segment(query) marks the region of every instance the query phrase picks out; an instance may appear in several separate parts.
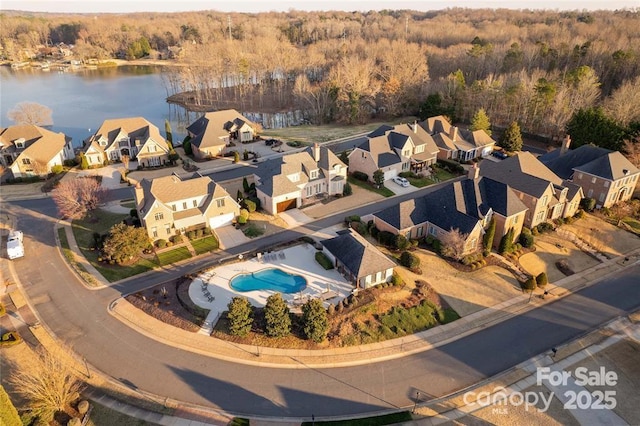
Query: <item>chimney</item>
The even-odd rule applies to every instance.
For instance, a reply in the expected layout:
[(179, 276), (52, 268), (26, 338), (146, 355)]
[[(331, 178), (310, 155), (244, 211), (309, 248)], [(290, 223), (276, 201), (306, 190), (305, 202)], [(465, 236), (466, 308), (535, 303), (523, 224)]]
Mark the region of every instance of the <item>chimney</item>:
[(567, 134), (563, 140), (562, 145), (560, 149), (560, 155), (562, 155), (566, 153), (569, 149), (571, 143), (571, 139), (569, 135)]
[(313, 148), (313, 155), (315, 163), (320, 161), (320, 147), (318, 143), (314, 143)]
[(474, 180), (479, 178), (479, 173), (480, 171), (478, 166), (475, 162), (469, 169), (467, 175), (468, 178), (470, 179), (474, 179)]
[(416, 121), (415, 119), (413, 124), (410, 124), (410, 126), (413, 131), (413, 133), (417, 133), (417, 119)]
[(449, 136), (451, 140), (455, 142), (457, 140), (458, 134), (458, 128), (454, 126), (451, 126), (449, 132)]

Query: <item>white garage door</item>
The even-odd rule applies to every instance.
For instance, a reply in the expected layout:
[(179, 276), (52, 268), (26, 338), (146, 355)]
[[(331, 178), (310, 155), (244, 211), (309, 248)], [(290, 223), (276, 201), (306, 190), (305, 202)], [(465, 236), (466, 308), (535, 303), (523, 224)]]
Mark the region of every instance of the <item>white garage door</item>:
[(210, 218), (209, 223), (210, 228), (214, 229), (223, 226), (231, 224), (234, 218), (234, 213), (230, 213), (226, 214)]
[(389, 180), (396, 176), (397, 175), (397, 171), (394, 169), (384, 172), (384, 178), (385, 180)]

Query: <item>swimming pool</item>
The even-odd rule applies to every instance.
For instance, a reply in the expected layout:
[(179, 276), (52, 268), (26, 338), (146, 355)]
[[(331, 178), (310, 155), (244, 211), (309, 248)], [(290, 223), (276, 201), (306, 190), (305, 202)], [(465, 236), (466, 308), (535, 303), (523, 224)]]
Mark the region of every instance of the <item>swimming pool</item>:
[(270, 290), (282, 293), (295, 293), (301, 291), (306, 287), (307, 283), (305, 278), (299, 275), (291, 274), (276, 268), (269, 268), (252, 273), (244, 273), (237, 275), (230, 280), (230, 287), (235, 290), (241, 292), (245, 292), (257, 290)]

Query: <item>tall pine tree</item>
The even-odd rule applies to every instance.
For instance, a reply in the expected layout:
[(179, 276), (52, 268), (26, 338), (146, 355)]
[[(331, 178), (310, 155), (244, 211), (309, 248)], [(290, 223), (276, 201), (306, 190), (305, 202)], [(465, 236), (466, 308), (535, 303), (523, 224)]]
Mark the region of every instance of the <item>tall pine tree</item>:
[(480, 130), (484, 130), (489, 136), (492, 134), (491, 129), (491, 124), (489, 119), (484, 108), (480, 108), (474, 115), (472, 119), (470, 130), (475, 131)]
[(522, 149), (523, 142), (520, 127), (516, 121), (513, 121), (507, 128), (502, 136), (498, 142), (498, 145), (510, 152), (519, 151)]

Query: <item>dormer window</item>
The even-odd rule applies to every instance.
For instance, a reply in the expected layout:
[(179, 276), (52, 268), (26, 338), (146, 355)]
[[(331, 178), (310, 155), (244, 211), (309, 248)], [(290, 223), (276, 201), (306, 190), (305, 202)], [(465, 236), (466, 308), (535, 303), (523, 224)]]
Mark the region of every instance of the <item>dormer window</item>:
[(425, 145), (419, 145), (415, 147), (415, 154), (424, 152), (425, 148)]
[(317, 179), (318, 177), (318, 170), (312, 170), (310, 173), (310, 179)]
[(25, 145), (25, 140), (24, 138), (20, 138), (16, 140), (15, 139), (15, 144), (16, 148), (20, 149), (24, 149)]
[(296, 174), (293, 174), (288, 176), (291, 181), (294, 182), (298, 182), (299, 180), (299, 176), (296, 172)]

